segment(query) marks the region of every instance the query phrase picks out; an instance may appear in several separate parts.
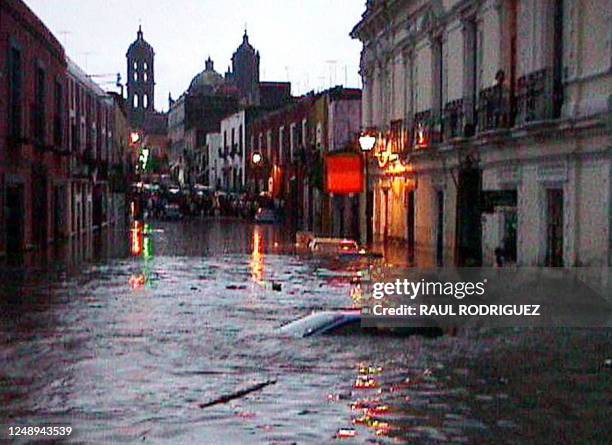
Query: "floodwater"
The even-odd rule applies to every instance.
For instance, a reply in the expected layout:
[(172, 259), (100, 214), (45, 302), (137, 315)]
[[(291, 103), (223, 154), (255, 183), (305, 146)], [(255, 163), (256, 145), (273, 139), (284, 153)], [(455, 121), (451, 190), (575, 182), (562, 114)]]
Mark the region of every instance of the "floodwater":
[[(351, 335), (290, 339), (278, 337), (276, 328), (315, 309), (351, 306), (356, 284), (346, 271), (357, 272), (362, 265), (329, 263), (293, 253), (293, 236), (281, 227), (257, 226), (236, 220), (212, 219), (187, 222), (153, 222), (104, 242), (103, 254), (84, 255), (92, 261), (79, 261), (79, 249), (70, 249), (62, 260), (50, 260), (26, 269), (6, 268), (0, 276), (0, 370), (1, 440), (7, 440), (10, 426), (70, 426), (73, 430), (66, 443), (258, 444), (393, 443), (469, 443), (490, 436), (489, 426), (473, 416), (470, 409), (476, 396), (450, 383), (461, 370), (448, 368), (451, 359), (465, 349), (464, 340), (448, 336), (436, 339), (375, 337)], [(264, 381), (271, 384), (249, 394), (203, 408), (199, 406)], [(11, 442), (28, 444), (34, 438), (13, 436)]]

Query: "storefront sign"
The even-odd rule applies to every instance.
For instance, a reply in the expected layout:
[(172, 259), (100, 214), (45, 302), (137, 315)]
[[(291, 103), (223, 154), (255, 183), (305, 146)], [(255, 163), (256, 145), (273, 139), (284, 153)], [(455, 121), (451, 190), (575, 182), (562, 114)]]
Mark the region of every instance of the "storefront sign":
[(495, 190), (493, 191), (485, 191), (481, 192), (481, 210), (485, 213), (493, 213), (496, 207), (516, 207), (517, 203), (517, 190)]
[(359, 154), (353, 153), (347, 153), (345, 154), (335, 154), (326, 156), (326, 178), (327, 192), (332, 194), (341, 195), (345, 195), (353, 193), (362, 193), (364, 184), (363, 165), (363, 159)]

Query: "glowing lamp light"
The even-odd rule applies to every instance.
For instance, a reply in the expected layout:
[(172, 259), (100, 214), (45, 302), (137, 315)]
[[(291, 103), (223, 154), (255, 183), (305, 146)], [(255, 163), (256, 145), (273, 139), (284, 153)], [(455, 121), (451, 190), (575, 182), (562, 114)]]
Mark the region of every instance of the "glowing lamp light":
[(359, 142), (361, 150), (365, 152), (368, 152), (372, 150), (376, 142), (376, 137), (370, 134), (362, 134), (359, 138)]
[(258, 152), (254, 152), (252, 156), (252, 160), (253, 164), (257, 165), (261, 163), (262, 159), (262, 155)]
[(140, 140), (140, 134), (137, 132), (132, 132), (130, 135), (130, 140), (131, 144), (135, 144), (139, 142)]
[(416, 129), (416, 133), (415, 137), (416, 141), (416, 147), (418, 148), (422, 148), (427, 146), (428, 144), (427, 137), (424, 126), (421, 124), (419, 124)]

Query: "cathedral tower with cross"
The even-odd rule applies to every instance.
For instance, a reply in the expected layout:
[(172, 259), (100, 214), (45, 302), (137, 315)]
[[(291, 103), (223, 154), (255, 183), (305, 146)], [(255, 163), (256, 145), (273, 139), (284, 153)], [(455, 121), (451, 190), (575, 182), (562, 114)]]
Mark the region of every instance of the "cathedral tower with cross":
[(154, 58), (155, 54), (151, 45), (144, 40), (141, 26), (139, 26), (136, 40), (130, 45), (126, 54), (127, 62), (127, 108), (130, 125), (136, 128), (141, 128), (144, 124), (146, 115), (154, 112), (154, 91), (155, 87), (154, 66)]

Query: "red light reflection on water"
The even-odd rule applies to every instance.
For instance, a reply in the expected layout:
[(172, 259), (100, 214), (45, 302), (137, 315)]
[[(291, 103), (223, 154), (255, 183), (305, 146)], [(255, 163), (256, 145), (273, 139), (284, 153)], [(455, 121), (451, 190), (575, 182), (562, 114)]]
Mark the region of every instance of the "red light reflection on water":
[(142, 255), (144, 243), (144, 226), (143, 222), (139, 221), (134, 221), (130, 229), (130, 251), (133, 256), (138, 256)]

